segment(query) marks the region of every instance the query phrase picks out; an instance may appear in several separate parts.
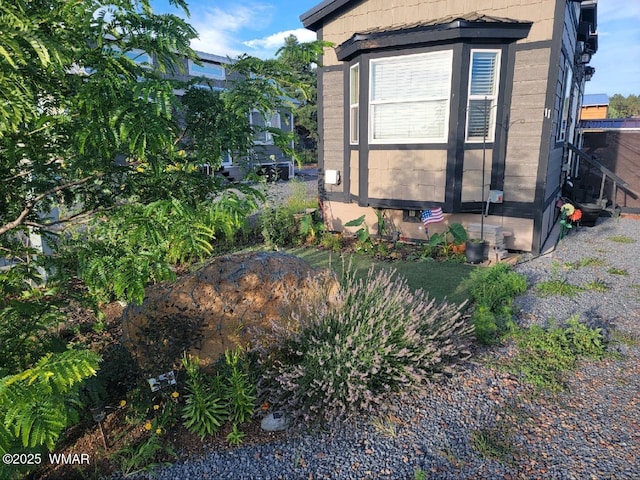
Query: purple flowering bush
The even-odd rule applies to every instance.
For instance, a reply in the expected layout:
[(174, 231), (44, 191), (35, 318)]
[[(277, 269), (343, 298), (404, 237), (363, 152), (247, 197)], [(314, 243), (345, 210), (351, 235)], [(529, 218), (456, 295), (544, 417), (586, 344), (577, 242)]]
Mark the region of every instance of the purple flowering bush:
[(411, 292), (405, 279), (386, 269), (375, 272), (372, 268), (365, 278), (356, 279), (353, 271), (346, 273), (339, 301), (334, 305), (318, 302), (308, 306), (305, 311), (295, 313), (287, 325), (274, 326), (272, 334), (256, 348), (262, 371), (259, 387), (259, 399), (295, 418), (307, 422), (340, 420), (354, 413), (375, 411), (393, 391), (419, 388), (436, 376), (452, 372), (456, 364), (470, 356), (470, 346), (473, 340), (473, 326), (461, 312), (461, 307), (442, 302), (438, 304), (422, 290)]

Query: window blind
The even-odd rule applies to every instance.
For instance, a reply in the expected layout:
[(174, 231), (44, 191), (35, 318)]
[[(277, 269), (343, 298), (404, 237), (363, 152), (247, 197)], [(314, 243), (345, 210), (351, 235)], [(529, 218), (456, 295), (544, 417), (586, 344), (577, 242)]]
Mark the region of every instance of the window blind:
[(500, 50), (472, 50), (470, 61), (469, 91), (467, 107), (467, 117), (466, 140), (470, 142), (477, 142), (484, 141), (493, 142), (494, 138), (499, 81)]
[(370, 109), (371, 135), (371, 142), (443, 142), (447, 140), (448, 124), (448, 116), (451, 86), (452, 50), (443, 51), (372, 60), (371, 65)]

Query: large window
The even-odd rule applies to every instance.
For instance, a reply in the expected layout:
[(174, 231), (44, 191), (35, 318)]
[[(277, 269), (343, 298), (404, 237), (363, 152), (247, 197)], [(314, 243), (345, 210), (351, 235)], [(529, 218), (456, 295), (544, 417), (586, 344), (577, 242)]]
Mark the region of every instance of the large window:
[(493, 142), (495, 133), (496, 113), (499, 81), (500, 51), (496, 50), (472, 50), (470, 61), (469, 94), (468, 93), (466, 142)]
[(356, 64), (350, 68), (350, 144), (359, 144), (359, 68), (359, 64)]
[(561, 87), (563, 92), (563, 96), (560, 100), (560, 115), (556, 137), (556, 142), (561, 142), (565, 141), (567, 132), (568, 125), (570, 120), (569, 116), (570, 98), (571, 88), (573, 81), (573, 76), (571, 66), (569, 61), (565, 60), (563, 76), (563, 82)]
[(201, 66), (196, 64), (191, 60), (189, 60), (188, 65), (190, 75), (204, 77), (213, 79), (224, 80), (225, 78), (225, 71), (223, 66), (219, 64), (211, 62), (205, 61), (201, 61)]
[(267, 128), (282, 129), (281, 116), (279, 112), (275, 112), (265, 118), (259, 111), (254, 110), (250, 117), (250, 123), (254, 128), (254, 140), (256, 144), (271, 145), (273, 144), (273, 135)]
[(370, 89), (370, 143), (442, 143), (447, 141), (450, 103), (452, 63), (452, 49), (430, 53), (417, 54), (371, 60)]

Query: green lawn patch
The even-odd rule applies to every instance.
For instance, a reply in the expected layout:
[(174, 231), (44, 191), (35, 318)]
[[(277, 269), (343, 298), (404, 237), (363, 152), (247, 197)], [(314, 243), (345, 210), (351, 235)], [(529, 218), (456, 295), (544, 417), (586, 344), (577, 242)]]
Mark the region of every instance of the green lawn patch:
[[(421, 288), (437, 300), (442, 300), (446, 297), (450, 302), (458, 304), (468, 299), (468, 292), (461, 285), (462, 281), (477, 267), (453, 262), (423, 261), (380, 261), (367, 256), (354, 254), (345, 257), (344, 266), (350, 261), (357, 270), (357, 277), (364, 277), (372, 264), (377, 268), (395, 269), (399, 275), (404, 276), (407, 280), (409, 287), (413, 290)], [(299, 247), (284, 250), (288, 253), (304, 259), (315, 267), (331, 267), (339, 276), (343, 270), (343, 260), (340, 254), (320, 249)]]

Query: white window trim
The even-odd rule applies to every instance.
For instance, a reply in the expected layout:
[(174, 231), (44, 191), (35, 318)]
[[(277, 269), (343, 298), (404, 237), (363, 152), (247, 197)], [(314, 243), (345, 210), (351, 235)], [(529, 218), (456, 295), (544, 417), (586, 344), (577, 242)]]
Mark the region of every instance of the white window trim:
[[(280, 112), (277, 111), (272, 113), (268, 120), (263, 117), (264, 125), (258, 125), (261, 127), (268, 128), (266, 127), (276, 128), (282, 130), (282, 125), (281, 116)], [(265, 140), (254, 140), (253, 144), (260, 145), (274, 145), (273, 134), (267, 130), (256, 132), (256, 133), (265, 134)], [(254, 109), (249, 116), (249, 121), (251, 126), (253, 126), (253, 114), (260, 113), (257, 109)]]
[(569, 60), (565, 58), (565, 70), (563, 74), (562, 95), (563, 95), (560, 101), (559, 116), (556, 137), (556, 142), (564, 142), (567, 137), (567, 133), (570, 128), (569, 122), (570, 118), (569, 103), (571, 98), (573, 79), (573, 72)]
[[(493, 143), (495, 139), (495, 135), (497, 116), (497, 100), (499, 95), (501, 68), (501, 50), (497, 49), (471, 49), (469, 59), (469, 70), (467, 104), (467, 110), (465, 126), (465, 142), (468, 143)], [(493, 52), (497, 53), (496, 62), (496, 70), (494, 80), (494, 95), (471, 95), (472, 70), (473, 66), (473, 56), (474, 52)], [(489, 113), (489, 130), (486, 138), (480, 137), (469, 137), (469, 125), (470, 105), (472, 100), (483, 100), (486, 98), (490, 102)]]
[[(411, 144), (434, 143), (448, 143), (448, 138), (451, 101), (453, 58), (453, 49), (447, 50), (439, 50), (431, 52), (415, 54), (401, 55), (370, 60), (369, 73), (369, 103), (368, 107), (369, 141), (370, 144)], [(447, 95), (439, 98), (427, 97), (406, 99), (404, 102), (399, 100), (387, 101), (372, 101), (371, 97), (373, 93), (373, 65), (378, 62), (383, 62), (387, 60), (392, 60), (400, 58), (409, 61), (413, 58), (435, 54), (441, 54), (445, 51), (449, 56), (449, 82), (447, 86)], [(374, 118), (373, 111), (375, 105), (406, 103), (412, 103), (436, 101), (441, 101), (446, 100), (444, 123), (443, 137), (408, 138), (378, 139), (373, 139), (374, 129)]]
[[(351, 145), (358, 145), (359, 143), (359, 101), (359, 93), (360, 73), (359, 68), (360, 64), (357, 63), (350, 67), (349, 82), (349, 100), (350, 104), (349, 109), (349, 140)], [(356, 85), (356, 89), (355, 102), (353, 102), (353, 86), (354, 74), (357, 70), (358, 77)], [(354, 112), (358, 113), (357, 114), (354, 121)]]
[(204, 72), (197, 71), (198, 68), (202, 68), (195, 64), (190, 58), (188, 61), (188, 71), (189, 75), (196, 77), (202, 77), (219, 80), (225, 80), (226, 76), (226, 72), (224, 66), (220, 64), (204, 60), (200, 61), (205, 65), (209, 64), (214, 65), (220, 68), (222, 72), (221, 75), (216, 75)]

